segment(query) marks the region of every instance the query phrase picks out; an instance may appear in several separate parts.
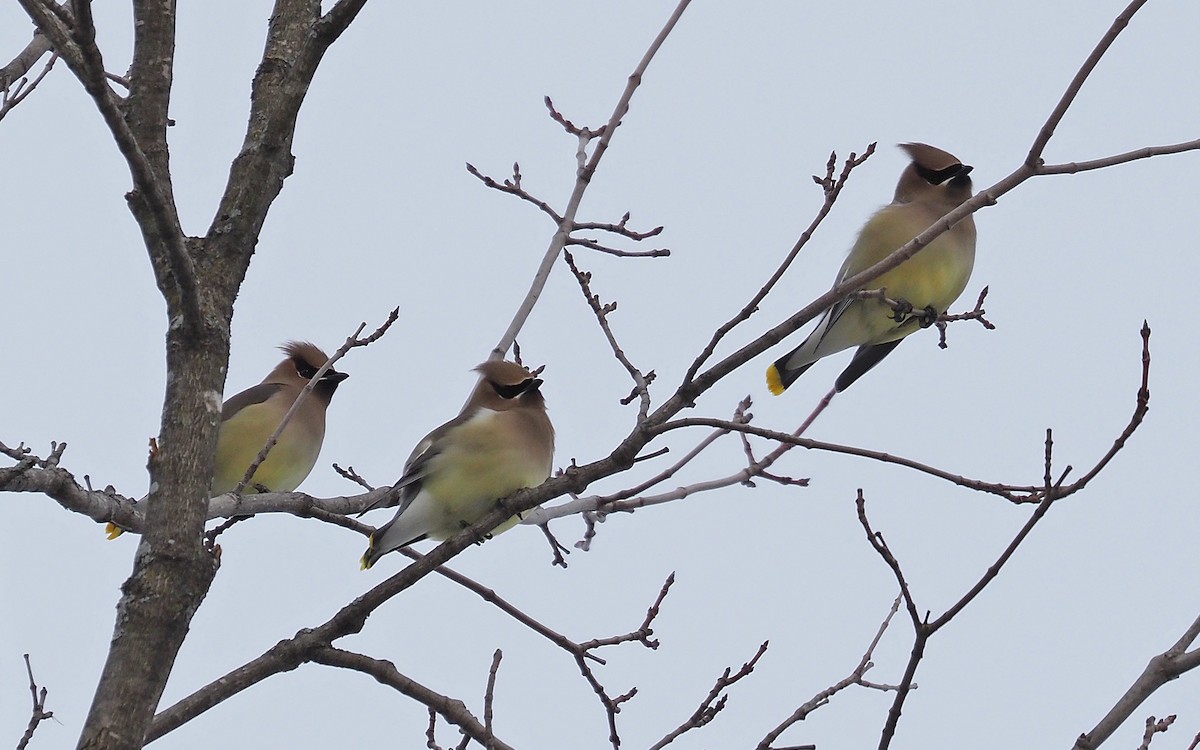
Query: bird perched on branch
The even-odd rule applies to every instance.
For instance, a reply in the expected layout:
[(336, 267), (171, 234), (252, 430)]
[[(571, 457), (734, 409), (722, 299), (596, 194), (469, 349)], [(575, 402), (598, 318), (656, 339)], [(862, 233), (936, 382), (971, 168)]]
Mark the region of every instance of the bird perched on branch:
[[(312, 343), (291, 341), (280, 348), (288, 355), (258, 384), (235, 395), (224, 402), (218, 431), (216, 459), (210, 494), (215, 496), (233, 491), (304, 388), (329, 357)], [(259, 485), (273, 492), (289, 492), (295, 490), (311, 471), (322, 447), (327, 409), (338, 386), (348, 375), (331, 368), (326, 371), (284, 429), (275, 445), (245, 487), (245, 492), (254, 493)], [(110, 522), (106, 528), (111, 540), (124, 531)]]
[[(977, 231), (970, 215), (953, 225), (914, 256), (867, 284), (867, 289), (886, 289), (886, 297), (903, 305), (900, 310), (883, 299), (849, 297), (833, 305), (802, 344), (767, 367), (767, 386), (777, 396), (819, 359), (851, 347), (858, 347), (849, 365), (836, 380), (836, 391), (843, 391), (892, 351), (904, 337), (933, 323), (964, 291), (973, 267)], [(900, 176), (893, 202), (881, 208), (865, 224), (839, 272), (838, 283), (874, 265), (924, 231), (971, 196), (972, 186), (969, 174), (973, 168), (947, 152), (923, 143), (900, 144), (912, 160)]]
[[(421, 440), (407, 459), (402, 477), (393, 485), (402, 491), (395, 517), (376, 531), (360, 561), (363, 569), (371, 568), (385, 553), (425, 539), (444, 540), (475, 523), (495, 508), (498, 500), (520, 489), (540, 485), (551, 473), (555, 434), (540, 389), (543, 381), (518, 364), (507, 361), (489, 361), (476, 367), (481, 377), (459, 416), (435, 429)], [(514, 526), (521, 518), (514, 515), (492, 531), (495, 535)]]

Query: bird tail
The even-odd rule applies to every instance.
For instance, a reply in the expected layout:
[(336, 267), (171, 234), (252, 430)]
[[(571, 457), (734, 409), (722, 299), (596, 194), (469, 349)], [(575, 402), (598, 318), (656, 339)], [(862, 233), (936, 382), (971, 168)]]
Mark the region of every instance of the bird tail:
[(782, 394), (789, 386), (815, 363), (809, 362), (797, 367), (789, 368), (787, 364), (799, 348), (777, 360), (768, 367), (766, 374), (767, 386), (771, 393), (777, 396)]
[(883, 344), (860, 346), (849, 364), (836, 380), (835, 387), (838, 392), (843, 392), (853, 383), (878, 363), (903, 341), (903, 337)]
[(370, 569), (379, 558), (381, 554), (376, 552), (376, 535), (372, 534), (369, 540), (369, 544), (367, 549), (362, 556), (360, 560), (360, 570), (365, 570)]
[(393, 520), (382, 526), (371, 535), (368, 547), (360, 559), (360, 570), (368, 570), (384, 555), (392, 551), (426, 539), (429, 534), (423, 533), (415, 537), (404, 539), (395, 531), (401, 531), (405, 537), (412, 533), (412, 529), (398, 528), (394, 525), (397, 519)]
[(776, 396), (780, 395), (819, 359), (831, 351), (821, 351), (821, 347), (833, 325), (845, 310), (848, 303), (840, 303), (827, 310), (815, 329), (795, 348), (777, 360), (768, 367), (766, 375), (768, 388)]
[(121, 535), (125, 533), (123, 529), (110, 522), (106, 524), (105, 532), (109, 540), (114, 540)]

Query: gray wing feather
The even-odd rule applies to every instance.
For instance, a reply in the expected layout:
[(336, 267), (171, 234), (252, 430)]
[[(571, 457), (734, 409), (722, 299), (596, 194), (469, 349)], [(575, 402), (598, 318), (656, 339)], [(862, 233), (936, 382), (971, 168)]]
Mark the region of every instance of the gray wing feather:
[(245, 408), (266, 401), (285, 386), (277, 383), (262, 383), (240, 392), (225, 401), (222, 407), (222, 422), (226, 421)]

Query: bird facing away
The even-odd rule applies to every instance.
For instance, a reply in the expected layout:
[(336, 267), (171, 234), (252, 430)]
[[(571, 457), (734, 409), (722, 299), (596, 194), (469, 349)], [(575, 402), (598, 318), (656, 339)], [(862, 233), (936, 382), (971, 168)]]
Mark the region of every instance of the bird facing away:
[[(767, 384), (772, 393), (779, 395), (820, 358), (851, 347), (858, 347), (849, 365), (836, 380), (835, 389), (842, 392), (895, 348), (904, 337), (929, 324), (955, 301), (966, 287), (974, 262), (976, 231), (972, 216), (965, 217), (915, 255), (868, 284), (868, 288), (884, 288), (889, 299), (906, 302), (925, 315), (902, 316), (882, 300), (847, 298), (830, 307), (810, 335), (796, 348), (776, 361), (767, 368)], [(923, 143), (900, 144), (912, 160), (900, 176), (893, 202), (881, 208), (867, 221), (838, 273), (838, 283), (874, 265), (924, 231), (971, 196), (972, 184), (969, 175), (972, 169), (947, 152)]]
[[(218, 431), (216, 461), (209, 495), (214, 496), (233, 491), (305, 386), (328, 359), (324, 352), (311, 343), (292, 341), (280, 347), (288, 356), (269, 373), (261, 383), (239, 393), (224, 402)], [(332, 368), (326, 371), (284, 429), (277, 442), (244, 489), (246, 493), (257, 492), (260, 485), (274, 492), (292, 492), (306, 478), (315, 464), (323, 442), (326, 412), (338, 385), (349, 376)], [(110, 523), (106, 529), (111, 539), (120, 535), (123, 530)]]
[[(395, 487), (401, 491), (396, 517), (375, 531), (361, 560), (363, 570), (371, 567), (388, 552), (425, 539), (444, 540), (475, 523), (495, 508), (498, 500), (520, 489), (540, 485), (551, 473), (555, 434), (540, 389), (543, 382), (517, 363), (496, 360), (477, 366), (481, 378), (458, 416), (429, 433), (414, 448)], [(514, 526), (521, 518), (514, 515), (491, 532), (497, 534)]]

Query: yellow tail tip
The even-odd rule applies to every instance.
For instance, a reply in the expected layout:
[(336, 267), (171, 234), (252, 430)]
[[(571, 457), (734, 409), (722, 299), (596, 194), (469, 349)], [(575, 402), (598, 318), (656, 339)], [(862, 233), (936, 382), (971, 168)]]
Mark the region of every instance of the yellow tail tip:
[(767, 368), (766, 376), (767, 386), (771, 393), (777, 396), (782, 394), (785, 390), (786, 386), (783, 384), (780, 372), (776, 364), (772, 364)]
[(106, 524), (105, 531), (108, 540), (114, 540), (125, 532), (125, 531), (111, 522)]
[(368, 549), (365, 551), (360, 559), (360, 570), (366, 570), (372, 567), (373, 563), (370, 559), (371, 554), (374, 548), (375, 542), (373, 534), (369, 541)]

